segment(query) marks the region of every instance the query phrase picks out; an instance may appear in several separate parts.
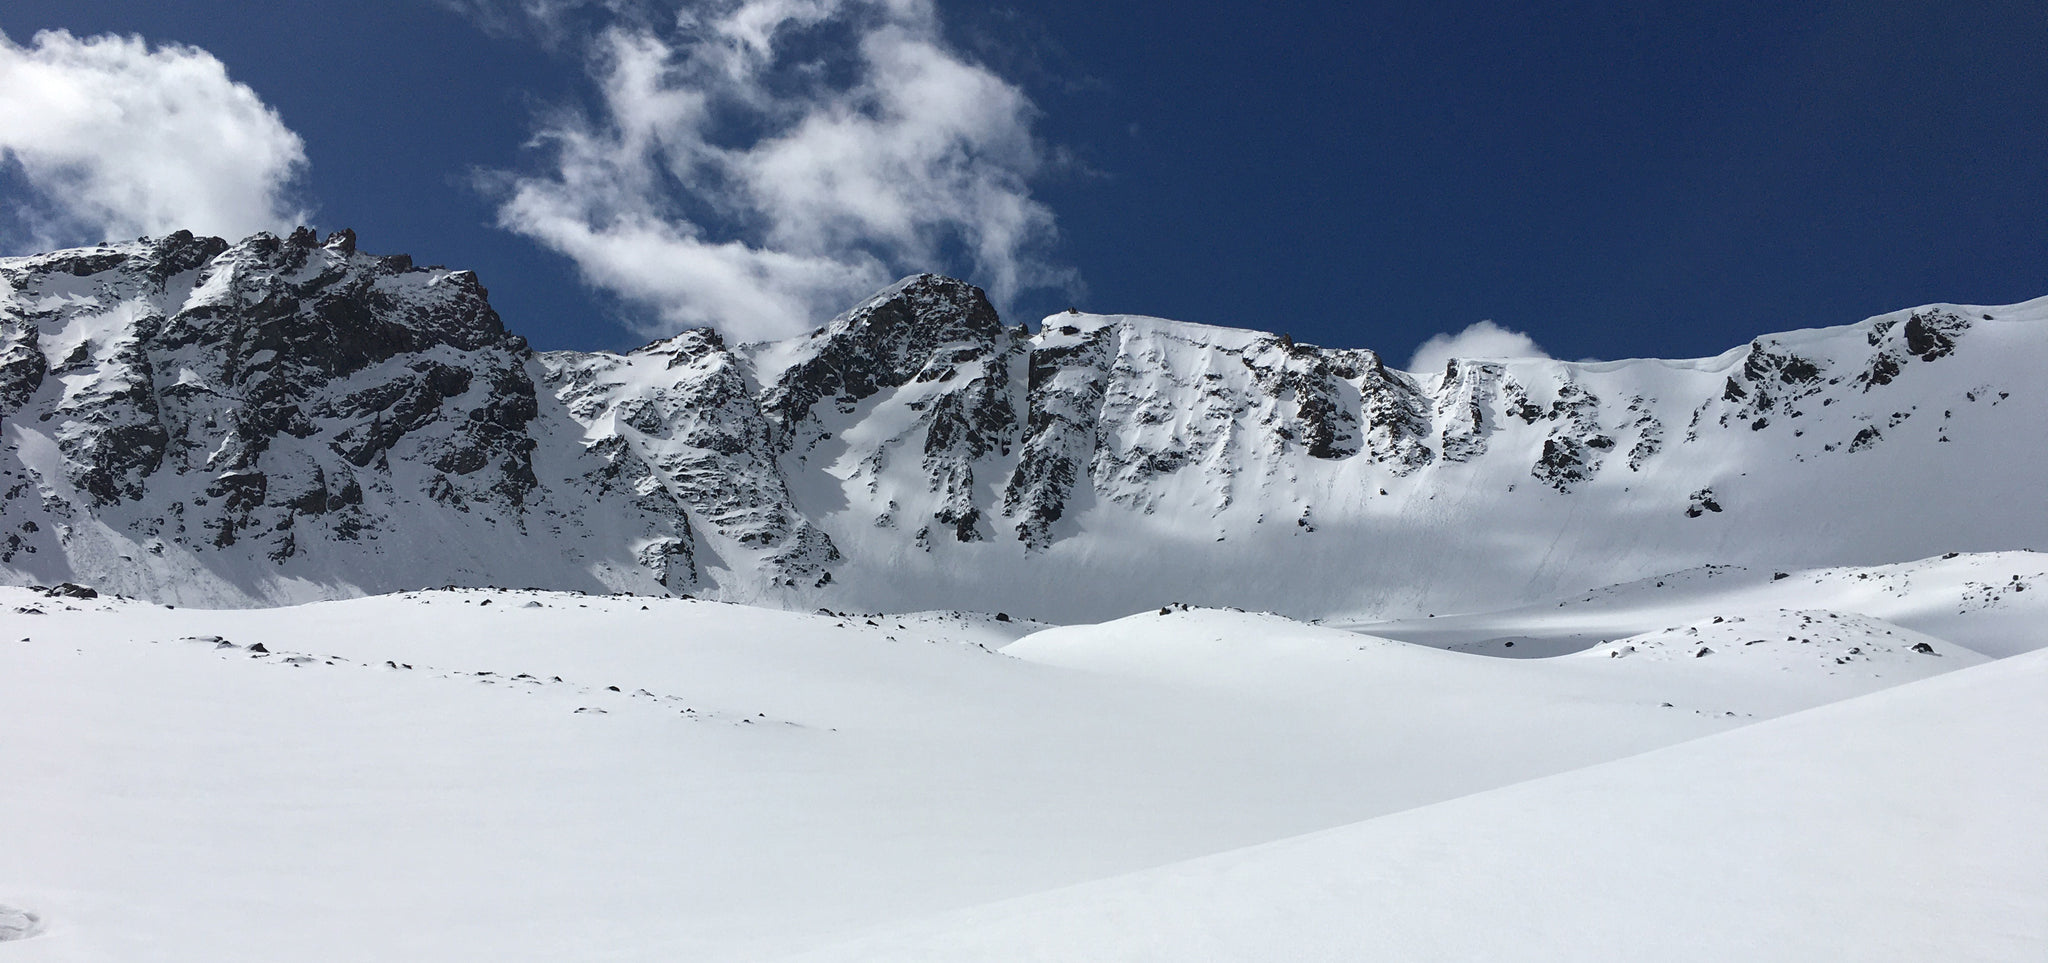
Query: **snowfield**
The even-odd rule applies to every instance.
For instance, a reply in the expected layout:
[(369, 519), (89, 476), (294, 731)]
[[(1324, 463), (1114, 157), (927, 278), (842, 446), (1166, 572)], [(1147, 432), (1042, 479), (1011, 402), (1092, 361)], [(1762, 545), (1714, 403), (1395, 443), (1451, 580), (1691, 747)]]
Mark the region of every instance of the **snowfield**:
[[(2040, 819), (2048, 768), (2039, 740), (2048, 701), (2041, 556), (2006, 552), (1855, 570), (1681, 573), (1518, 610), (1363, 631), (1232, 610), (1171, 606), (1100, 624), (1055, 627), (968, 613), (798, 613), (703, 601), (510, 590), (426, 591), (275, 609), (207, 610), (0, 587), (0, 826), (8, 827), (0, 883), (0, 958), (25, 960), (520, 959), (1429, 959), (2041, 959), (2048, 938), (2048, 830)], [(1559, 653), (1532, 659), (1495, 642), (1508, 637), (1549, 641)]]
[(806, 955), (804, 960), (1698, 960), (2039, 960), (2048, 949), (2048, 834), (2039, 817), (2048, 782), (2048, 749), (2038, 737), (2048, 721), (2048, 653), (2036, 652), (1667, 749), (1314, 834), (962, 912)]

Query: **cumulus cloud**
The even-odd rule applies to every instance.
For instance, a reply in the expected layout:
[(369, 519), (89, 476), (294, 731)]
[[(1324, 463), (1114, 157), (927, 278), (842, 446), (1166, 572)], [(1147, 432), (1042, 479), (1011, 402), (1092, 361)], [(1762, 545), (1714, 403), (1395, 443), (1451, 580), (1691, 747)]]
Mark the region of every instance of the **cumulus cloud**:
[(24, 48), (0, 33), (0, 157), (31, 197), (11, 199), (6, 213), (37, 247), (183, 230), (236, 237), (295, 224), (301, 215), (287, 200), (288, 190), (306, 161), (302, 142), (248, 86), (232, 81), (222, 63), (205, 50), (179, 45), (150, 46), (138, 37), (101, 36), (80, 38), (63, 31), (43, 31)]
[(1052, 212), (1031, 196), (1030, 183), (1048, 163), (1032, 128), (1037, 109), (1019, 88), (949, 47), (928, 0), (704, 0), (663, 17), (626, 12), (618, 3), (524, 0), (511, 6), (547, 30), (561, 30), (574, 13), (602, 9), (610, 24), (586, 41), (599, 110), (559, 112), (546, 119), (533, 141), (547, 161), (541, 174), (491, 174), (485, 182), (500, 194), (499, 223), (573, 259), (586, 281), (652, 309), (648, 334), (712, 325), (743, 341), (801, 332), (901, 274), (930, 269), (966, 273), (1002, 304), (1030, 287), (1064, 286), (1070, 278), (1044, 258), (1057, 233)]
[(1495, 360), (1550, 357), (1531, 337), (1524, 333), (1502, 327), (1489, 320), (1481, 320), (1454, 334), (1437, 334), (1424, 341), (1416, 350), (1405, 370), (1420, 373), (1441, 372), (1452, 358)]

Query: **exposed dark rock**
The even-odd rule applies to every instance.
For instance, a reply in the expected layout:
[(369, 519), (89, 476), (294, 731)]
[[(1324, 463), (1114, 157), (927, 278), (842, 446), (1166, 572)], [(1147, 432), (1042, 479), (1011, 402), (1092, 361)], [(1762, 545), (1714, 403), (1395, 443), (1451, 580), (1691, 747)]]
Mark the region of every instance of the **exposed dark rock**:
[(1952, 354), (1959, 338), (1970, 329), (1972, 322), (1952, 312), (1940, 311), (1925, 311), (1912, 313), (1902, 324), (1894, 320), (1880, 322), (1873, 327), (1868, 339), (1871, 346), (1877, 348), (1868, 367), (1857, 379), (1865, 391), (1889, 384), (1900, 375), (1908, 358), (1931, 362)]
[(1096, 433), (1116, 343), (1116, 331), (1103, 326), (1080, 338), (1081, 330), (1070, 326), (1060, 329), (1061, 337), (1080, 339), (1041, 344), (1031, 352), (1028, 364), (1028, 418), (1018, 463), (1004, 491), (1003, 512), (1016, 520), (1017, 536), (1030, 548), (1044, 548), (1050, 543), (1052, 524), (1062, 517), (1078, 485), (1086, 478), (1097, 448)]
[(1530, 473), (1561, 493), (1568, 493), (1599, 471), (1603, 454), (1616, 446), (1613, 438), (1600, 433), (1598, 423), (1599, 399), (1575, 381), (1562, 384), (1546, 416), (1549, 420), (1561, 423), (1545, 439), (1541, 456)]
[(1487, 439), (1492, 430), (1489, 419), (1505, 374), (1504, 367), (1498, 363), (1451, 360), (1434, 400), (1438, 418), (1441, 424), (1440, 445), (1444, 461), (1462, 463), (1483, 455), (1487, 448)]
[(833, 321), (798, 352), (802, 359), (785, 370), (763, 397), (762, 408), (778, 430), (778, 439), (785, 448), (799, 448), (815, 438), (816, 407), (828, 399), (843, 411), (885, 388), (900, 387), (928, 370), (940, 349), (958, 344), (989, 346), (1009, 336), (983, 292), (970, 284), (938, 275), (926, 274), (906, 278)]
[(0, 316), (0, 420), (4, 420), (22, 407), (41, 386), (48, 368), (47, 361), (41, 349), (38, 326), (21, 319)]

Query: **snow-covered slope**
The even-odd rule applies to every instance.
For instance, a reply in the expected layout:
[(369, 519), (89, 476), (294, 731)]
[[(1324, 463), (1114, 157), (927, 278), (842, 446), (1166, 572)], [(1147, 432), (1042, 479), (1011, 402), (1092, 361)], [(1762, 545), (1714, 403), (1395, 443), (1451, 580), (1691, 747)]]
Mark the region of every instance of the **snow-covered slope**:
[(962, 912), (876, 934), (802, 959), (919, 961), (1442, 960), (2038, 960), (2048, 956), (2048, 833), (2039, 805), (2048, 788), (2048, 752), (2038, 735), (2048, 723), (2048, 652), (2036, 652), (1659, 751), (1324, 832)]
[[(1682, 643), (1640, 638), (1628, 658), (1591, 650), (1553, 659), (1504, 659), (1421, 646), (1263, 614), (1175, 606), (1095, 626), (1048, 627), (971, 613), (807, 614), (695, 600), (508, 590), (439, 590), (279, 608), (210, 610), (0, 587), (0, 828), (0, 903), (40, 932), (0, 953), (16, 960), (496, 959), (758, 959), (835, 942), (862, 930), (1322, 830), (1634, 754), (1984, 661), (1965, 648), (1861, 615), (1790, 615), (1771, 626), (1812, 641), (1728, 648), (1695, 658), (1682, 611), (1659, 625)], [(1688, 770), (1685, 786), (1701, 786), (1736, 769)]]
[(1709, 565), (1608, 586), (1555, 602), (1466, 615), (1385, 621), (1337, 620), (1333, 624), (1363, 632), (1460, 651), (1528, 658), (1572, 652), (1685, 623), (1699, 623), (1708, 636), (1746, 645), (1760, 637), (1775, 645), (1777, 635), (1789, 635), (1788, 641), (1817, 640), (1816, 633), (1797, 629), (1784, 633), (1740, 625), (1740, 619), (1760, 619), (1762, 624), (1812, 621), (1795, 610), (1819, 609), (1860, 614), (1915, 631), (1935, 635), (1991, 657), (2003, 657), (2048, 646), (2048, 556), (2029, 551), (1954, 555), (1889, 565), (1775, 572)]
[(1897, 562), (1946, 552), (2048, 549), (2040, 372), (2048, 369), (2048, 298), (2008, 307), (1929, 305), (1843, 326), (1770, 335), (1711, 359), (1601, 362), (1455, 360), (1442, 371), (1398, 372), (1368, 349), (1320, 349), (1271, 334), (1130, 316), (1054, 315), (1035, 333), (1003, 324), (977, 288), (931, 274), (904, 279), (804, 338), (736, 347), (698, 330), (624, 354), (532, 351), (502, 328), (473, 275), (360, 254), (346, 232), (321, 240), (304, 231), (230, 243), (188, 235), (0, 262), (0, 580), (21, 584), (74, 580), (186, 605), (285, 602), (453, 584), (674, 593), (806, 608), (995, 609), (1057, 621), (1101, 619), (1174, 600), (1275, 610), (1299, 616), (1473, 612), (1710, 563), (1773, 570)]

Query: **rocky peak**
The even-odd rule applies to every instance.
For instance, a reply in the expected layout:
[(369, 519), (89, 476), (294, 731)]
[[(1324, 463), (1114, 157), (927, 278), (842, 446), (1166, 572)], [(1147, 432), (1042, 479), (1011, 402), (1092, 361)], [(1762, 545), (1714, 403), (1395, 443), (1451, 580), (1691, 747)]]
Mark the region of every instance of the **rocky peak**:
[[(456, 508), (479, 500), (517, 509), (535, 486), (524, 427), (537, 411), (523, 340), (507, 335), (473, 274), (411, 268), (410, 263), (354, 254), (352, 234), (322, 244), (303, 227), (285, 238), (259, 233), (234, 244), (181, 232), (132, 244), (9, 261), (1, 268), (21, 295), (0, 307), (0, 405), (38, 408), (62, 457), (67, 481), (98, 507), (135, 503), (155, 512), (145, 527), (160, 544), (227, 546), (257, 540), (274, 561), (291, 558), (311, 527), (347, 541), (379, 523), (362, 509), (365, 491), (392, 493), (390, 452), (426, 471), (422, 496)], [(65, 381), (54, 394), (35, 369), (54, 360)]]
[(800, 448), (815, 436), (803, 428), (821, 402), (831, 399), (843, 414), (883, 389), (899, 387), (919, 378), (943, 378), (949, 366), (1003, 349), (1011, 338), (982, 290), (962, 281), (929, 273), (903, 278), (837, 318), (793, 348), (797, 361), (782, 371), (763, 397), (763, 410), (780, 429), (785, 447)]

